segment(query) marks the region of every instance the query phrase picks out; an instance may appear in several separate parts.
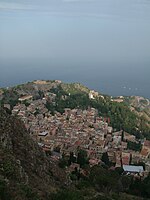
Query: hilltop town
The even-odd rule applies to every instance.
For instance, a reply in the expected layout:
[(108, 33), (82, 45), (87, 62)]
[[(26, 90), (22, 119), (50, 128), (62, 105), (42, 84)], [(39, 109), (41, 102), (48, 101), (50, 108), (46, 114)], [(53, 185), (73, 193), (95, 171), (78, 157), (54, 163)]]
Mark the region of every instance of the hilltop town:
[[(110, 164), (110, 167), (117, 168), (124, 166), (135, 165), (139, 165), (143, 164), (145, 170), (141, 170), (140, 176), (147, 176), (150, 170), (150, 141), (145, 138), (141, 139), (136, 138), (136, 136), (121, 129), (117, 130), (111, 126), (110, 118), (100, 116), (97, 109), (89, 106), (87, 109), (75, 108), (65, 108), (63, 113), (55, 111), (52, 113), (49, 109), (48, 105), (57, 105), (56, 97), (57, 95), (49, 88), (56, 89), (62, 81), (54, 81), (49, 84), (45, 81), (36, 81), (31, 85), (34, 86), (34, 90), (30, 88), (22, 89), (22, 87), (17, 87), (17, 91), (19, 94), (16, 105), (12, 107), (8, 102), (4, 103), (4, 107), (11, 111), (12, 115), (17, 116), (23, 121), (32, 138), (37, 142), (44, 152), (49, 153), (54, 160), (61, 160), (62, 155), (69, 156), (71, 152), (72, 152), (76, 158), (79, 149), (82, 149), (86, 151), (89, 161), (90, 166), (98, 165), (104, 162), (102, 158), (106, 153)], [(104, 96), (92, 90), (88, 90), (85, 88), (81, 88), (88, 93), (89, 99), (93, 100), (99, 96), (103, 100)], [(40, 91), (41, 96), (35, 99), (36, 94), (35, 91)], [(64, 94), (59, 97), (63, 99), (67, 98)], [(118, 101), (115, 98), (113, 101)], [(75, 168), (78, 165), (74, 165)]]
[(0, 124), (0, 153), (1, 157), (0, 162), (0, 191), (2, 198), (8, 200), (9, 196), (22, 199), (50, 199), (57, 200), (64, 199), (68, 200), (73, 199), (103, 199), (107, 200), (118, 199), (136, 199), (149, 198), (150, 162), (150, 142), (149, 121), (142, 114), (143, 111), (149, 114), (149, 108), (148, 101), (139, 97), (111, 97), (89, 89), (79, 83), (68, 84), (64, 83), (59, 80), (47, 81), (35, 81), (12, 87), (0, 89)]

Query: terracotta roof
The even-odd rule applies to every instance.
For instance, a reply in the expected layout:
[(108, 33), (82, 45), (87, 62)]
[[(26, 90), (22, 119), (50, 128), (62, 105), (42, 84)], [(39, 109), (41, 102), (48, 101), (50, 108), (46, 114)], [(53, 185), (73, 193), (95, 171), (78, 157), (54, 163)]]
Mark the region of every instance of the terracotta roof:
[(25, 95), (27, 96), (20, 97), (19, 100), (20, 101), (27, 100), (33, 97), (32, 95)]
[(145, 146), (149, 148), (150, 148), (150, 141), (148, 140), (147, 139), (144, 143), (144, 147)]
[(81, 145), (81, 141), (76, 141), (74, 145), (78, 145), (77, 146)]
[(144, 157), (148, 156), (149, 152), (150, 153), (148, 149), (143, 147), (140, 154), (143, 156), (146, 156)]

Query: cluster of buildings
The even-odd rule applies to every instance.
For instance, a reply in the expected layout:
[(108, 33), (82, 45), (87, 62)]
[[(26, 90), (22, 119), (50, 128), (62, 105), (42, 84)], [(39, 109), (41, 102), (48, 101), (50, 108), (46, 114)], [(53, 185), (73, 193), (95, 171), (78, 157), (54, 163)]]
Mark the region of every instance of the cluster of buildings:
[[(86, 150), (89, 160), (90, 166), (100, 163), (103, 153), (107, 152), (109, 160), (113, 165), (115, 167), (127, 166), (131, 164), (133, 165), (140, 162), (144, 162), (146, 166), (146, 172), (148, 173), (150, 170), (150, 141), (144, 140), (142, 144), (142, 148), (141, 152), (138, 152), (128, 149), (128, 142), (138, 143), (139, 142), (134, 135), (121, 131), (114, 132), (112, 127), (108, 123), (108, 122), (101, 117), (98, 116), (98, 111), (94, 108), (90, 108), (86, 110), (76, 109), (72, 109), (66, 108), (63, 114), (56, 112), (53, 116), (46, 107), (47, 100), (51, 100), (51, 103), (55, 104), (55, 94), (45, 92), (44, 98), (36, 100), (32, 100), (32, 96), (26, 96), (19, 99), (20, 103), (15, 106), (12, 111), (12, 115), (19, 115), (24, 122), (26, 127), (29, 131), (33, 139), (42, 147), (45, 152), (56, 152), (55, 157), (59, 159), (63, 153), (69, 156), (70, 152), (72, 152), (76, 155), (79, 148)], [(28, 105), (23, 104), (24, 100), (28, 100)]]
[[(42, 88), (42, 97), (36, 99), (30, 94), (23, 95), (18, 99), (19, 103), (13, 107), (12, 111), (12, 115), (18, 115), (24, 123), (27, 129), (30, 133), (32, 137), (45, 152), (50, 152), (55, 159), (59, 159), (64, 154), (69, 156), (72, 151), (76, 157), (79, 148), (84, 149), (87, 153), (89, 160), (90, 167), (91, 166), (98, 164), (102, 162), (101, 159), (103, 154), (107, 152), (108, 157), (114, 168), (124, 166), (134, 165), (141, 162), (145, 163), (145, 173), (150, 172), (150, 141), (146, 140), (140, 141), (136, 139), (134, 135), (124, 132), (121, 130), (116, 132), (109, 124), (110, 121), (98, 116), (98, 111), (94, 108), (88, 108), (87, 110), (75, 109), (66, 108), (64, 113), (55, 112), (53, 116), (47, 107), (47, 103), (55, 105), (56, 103), (56, 94), (55, 94), (49, 90), (45, 89), (47, 82), (40, 81), (36, 81), (35, 84)], [(141, 142), (142, 146), (142, 150), (139, 152), (128, 149), (128, 142), (138, 143)], [(93, 99), (97, 97), (98, 93), (94, 91), (89, 91), (89, 98)], [(10, 105), (6, 104), (3, 106), (10, 109)], [(56, 81), (52, 84), (60, 84), (60, 81)], [(101, 98), (105, 98), (102, 95)], [(129, 167), (125, 167), (126, 170)]]

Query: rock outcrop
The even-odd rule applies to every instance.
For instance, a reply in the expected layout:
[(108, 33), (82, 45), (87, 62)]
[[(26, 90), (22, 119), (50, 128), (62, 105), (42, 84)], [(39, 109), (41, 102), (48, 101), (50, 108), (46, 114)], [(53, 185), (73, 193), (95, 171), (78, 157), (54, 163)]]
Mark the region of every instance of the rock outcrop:
[(52, 192), (55, 192), (60, 185), (65, 182), (65, 173), (58, 168), (57, 164), (53, 162), (50, 158), (45, 155), (40, 148), (32, 139), (29, 134), (26, 130), (23, 123), (18, 119), (7, 114), (4, 110), (0, 109), (0, 190), (1, 196), (0, 194), (0, 199), (19, 199), (17, 200), (24, 199), (49, 199)]

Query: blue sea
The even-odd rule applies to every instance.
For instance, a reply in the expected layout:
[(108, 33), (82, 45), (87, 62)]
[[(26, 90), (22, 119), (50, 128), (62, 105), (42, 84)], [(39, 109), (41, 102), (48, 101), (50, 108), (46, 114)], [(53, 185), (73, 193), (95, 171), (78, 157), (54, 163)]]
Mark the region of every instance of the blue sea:
[(150, 5), (150, 0), (66, 0), (34, 1), (34, 0), (23, 1), (14, 0), (13, 3), (7, 0), (0, 2), (0, 87), (7, 87), (38, 79), (51, 80), (58, 79), (68, 83), (73, 82), (79, 82), (90, 88), (105, 94), (114, 96), (123, 95), (127, 96), (132, 95), (144, 96), (150, 99)]

